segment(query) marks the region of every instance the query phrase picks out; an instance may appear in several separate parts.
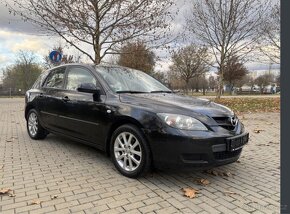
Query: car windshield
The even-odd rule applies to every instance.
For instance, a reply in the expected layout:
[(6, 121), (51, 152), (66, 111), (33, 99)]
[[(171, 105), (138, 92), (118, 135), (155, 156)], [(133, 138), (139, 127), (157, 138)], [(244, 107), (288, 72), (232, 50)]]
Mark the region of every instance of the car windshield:
[(101, 67), (96, 67), (97, 72), (103, 77), (113, 91), (117, 93), (170, 93), (172, 91), (152, 77), (141, 71), (131, 69), (122, 67), (103, 67), (99, 66)]

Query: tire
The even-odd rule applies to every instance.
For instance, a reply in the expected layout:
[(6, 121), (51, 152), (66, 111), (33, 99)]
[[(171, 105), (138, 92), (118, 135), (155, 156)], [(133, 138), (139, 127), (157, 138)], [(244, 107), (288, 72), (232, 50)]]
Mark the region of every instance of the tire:
[[(147, 142), (143, 136), (141, 132), (136, 126), (132, 125), (122, 125), (114, 131), (111, 139), (110, 150), (110, 154), (113, 162), (118, 171), (124, 176), (132, 178), (136, 178), (146, 174), (151, 167), (151, 156), (149, 147)], [(126, 139), (126, 141), (123, 140)]]
[(38, 114), (36, 110), (34, 109), (32, 109), (28, 112), (27, 117), (27, 130), (30, 137), (31, 138), (36, 140), (40, 139), (44, 139), (47, 136), (48, 132), (40, 125), (39, 120)]

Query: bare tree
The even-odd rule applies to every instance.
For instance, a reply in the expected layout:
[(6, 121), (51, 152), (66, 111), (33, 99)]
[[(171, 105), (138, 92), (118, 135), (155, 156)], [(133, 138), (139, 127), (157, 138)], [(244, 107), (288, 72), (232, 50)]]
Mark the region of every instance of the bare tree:
[(175, 73), (179, 78), (185, 82), (185, 86), (186, 94), (188, 91), (189, 81), (194, 77), (204, 74), (208, 69), (208, 65), (209, 59), (208, 52), (207, 48), (202, 47), (198, 47), (194, 45), (190, 45), (188, 46), (183, 48), (179, 48), (177, 51), (173, 51), (171, 56), (173, 64), (170, 68), (171, 71)]
[(251, 88), (251, 92), (253, 91), (255, 84), (255, 79), (250, 75), (248, 74), (246, 75), (242, 78), (236, 82), (236, 86), (240, 88), (245, 85), (250, 86)]
[(213, 76), (211, 74), (208, 79), (209, 84), (209, 88), (214, 91), (215, 90), (216, 90), (218, 83), (217, 79)]
[(38, 77), (42, 70), (40, 66), (37, 63), (36, 57), (34, 53), (25, 51), (20, 51), (17, 55), (16, 63), (4, 69), (4, 73), (3, 86), (7, 88), (18, 89), (16, 90), (20, 89), (23, 91), (25, 91), (29, 89), (35, 81), (37, 77)]
[(99, 64), (104, 57), (108, 54), (115, 54), (122, 43), (139, 38), (153, 45), (158, 43), (165, 43), (164, 39), (170, 26), (171, 14), (168, 10), (173, 3), (173, 0), (81, 0), (16, 0), (12, 5), (7, 2), (7, 6), (11, 13), (21, 16), (24, 21), (29, 21), (38, 26), (47, 33), (60, 36), (64, 40), (83, 54), (96, 64)]
[(204, 96), (207, 88), (208, 90), (209, 84), (209, 83), (205, 76), (205, 74), (203, 74), (201, 75), (196, 76), (190, 81), (190, 85), (192, 89), (195, 89), (195, 92), (200, 92), (198, 91), (202, 90)]
[(220, 98), (223, 86), (224, 78), (224, 71), (227, 60), (232, 56), (236, 56), (243, 59), (257, 47), (257, 43), (260, 33), (260, 26), (262, 23), (263, 17), (267, 10), (269, 0), (197, 0), (193, 2), (192, 12), (192, 16), (188, 18), (187, 22), (190, 30), (197, 39), (202, 43), (210, 47), (218, 66), (219, 84), (217, 98)]
[(248, 73), (248, 69), (241, 63), (238, 57), (234, 56), (232, 56), (227, 62), (224, 71), (224, 80), (230, 85), (231, 89), (232, 92), (233, 90), (233, 89), (239, 81), (243, 79), (247, 74)]
[(274, 82), (274, 76), (271, 74), (265, 74), (263, 75), (262, 75), (258, 77), (255, 79), (255, 83), (260, 87), (260, 93), (262, 94), (264, 91), (265, 86), (269, 85), (269, 84)]
[(155, 62), (156, 56), (153, 51), (152, 51), (146, 46), (144, 42), (140, 41), (136, 41), (138, 42), (129, 42), (124, 45), (121, 49), (121, 50), (118, 62), (119, 65), (124, 66), (143, 71), (144, 72), (150, 74), (152, 73), (155, 65)]
[(264, 17), (264, 22), (262, 26), (262, 33), (263, 33), (261, 37), (260, 42), (261, 47), (260, 48), (261, 52), (273, 63), (280, 64), (280, 12), (280, 3), (277, 3), (272, 6), (270, 11), (268, 15)]

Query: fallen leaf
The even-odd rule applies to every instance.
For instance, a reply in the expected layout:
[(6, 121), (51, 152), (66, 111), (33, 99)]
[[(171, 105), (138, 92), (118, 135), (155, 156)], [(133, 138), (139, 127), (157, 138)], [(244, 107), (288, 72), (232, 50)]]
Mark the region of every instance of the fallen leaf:
[(198, 179), (196, 180), (198, 184), (205, 186), (211, 183), (206, 179), (200, 178), (202, 179)]
[(7, 139), (6, 142), (13, 142), (13, 140), (11, 139)]
[(36, 199), (34, 200), (29, 204), (32, 205), (37, 205), (42, 203), (43, 201), (38, 200), (40, 199)]
[(0, 170), (4, 168), (4, 165), (0, 165)]
[(184, 191), (184, 196), (189, 197), (187, 198), (191, 198), (191, 199), (196, 197), (196, 194), (198, 194), (198, 190), (192, 189), (194, 188), (188, 187), (190, 188), (182, 188), (183, 193)]
[(52, 200), (58, 198), (58, 195), (55, 195), (51, 196), (51, 198)]
[(13, 193), (11, 193), (7, 195), (10, 197), (15, 197), (17, 195)]
[(260, 133), (261, 131), (265, 131), (260, 129), (256, 129), (255, 128), (254, 133)]
[(237, 160), (236, 163), (241, 163), (241, 161), (239, 160)]
[(229, 172), (223, 172), (223, 175), (229, 177), (233, 175)]
[(273, 144), (280, 144), (277, 142), (273, 142), (271, 141), (268, 143)]
[(8, 188), (2, 188), (4, 189), (0, 189), (0, 194), (6, 194), (10, 192), (12, 190)]
[(265, 144), (257, 144), (257, 146), (269, 146), (271, 145)]
[(213, 170), (207, 170), (206, 173), (209, 174), (216, 176), (220, 175), (219, 174), (217, 171)]
[(233, 192), (229, 191), (225, 191), (224, 194), (225, 195), (240, 195), (240, 194)]

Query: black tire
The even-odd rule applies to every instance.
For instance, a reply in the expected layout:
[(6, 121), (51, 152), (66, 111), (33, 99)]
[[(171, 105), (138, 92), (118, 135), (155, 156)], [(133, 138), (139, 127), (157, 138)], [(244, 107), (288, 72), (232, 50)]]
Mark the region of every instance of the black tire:
[[(46, 137), (48, 133), (41, 125), (39, 122), (39, 118), (38, 113), (35, 109), (32, 109), (28, 112), (27, 117), (27, 124), (26, 122), (27, 127), (27, 131), (30, 137), (31, 138), (36, 140), (41, 139), (47, 138)], [(36, 120), (35, 126), (37, 127), (34, 131), (30, 128), (29, 127), (30, 117), (35, 117), (35, 122)]]
[[(127, 177), (134, 178), (136, 178), (146, 174), (150, 169), (151, 167), (151, 155), (148, 143), (147, 142), (143, 136), (141, 132), (136, 126), (127, 124), (128, 125), (123, 125), (116, 129), (113, 134), (111, 138), (110, 150), (110, 154), (113, 162), (118, 171), (123, 175)], [(126, 133), (127, 134), (126, 139), (128, 135), (129, 137), (128, 141), (129, 140), (131, 135), (133, 135), (131, 142), (134, 142), (134, 144), (134, 146), (137, 141), (137, 146), (135, 146), (135, 150), (131, 145), (129, 150), (126, 151), (129, 153), (126, 160), (124, 158), (124, 163), (126, 162), (127, 163), (129, 168), (126, 171), (126, 165), (127, 164), (123, 164), (123, 168), (120, 164), (121, 160), (118, 161), (116, 155), (120, 155), (120, 156), (124, 155), (124, 151), (116, 151), (114, 147), (115, 147), (115, 143), (120, 142), (115, 140), (122, 134)], [(136, 154), (131, 153), (131, 151), (136, 152), (140, 151), (141, 157)], [(135, 168), (134, 170), (128, 171), (130, 167), (129, 164), (131, 160), (131, 169)], [(132, 158), (140, 162), (139, 165), (134, 162)], [(135, 141), (134, 141), (134, 137), (135, 137)], [(124, 168), (125, 165), (125, 170)]]

